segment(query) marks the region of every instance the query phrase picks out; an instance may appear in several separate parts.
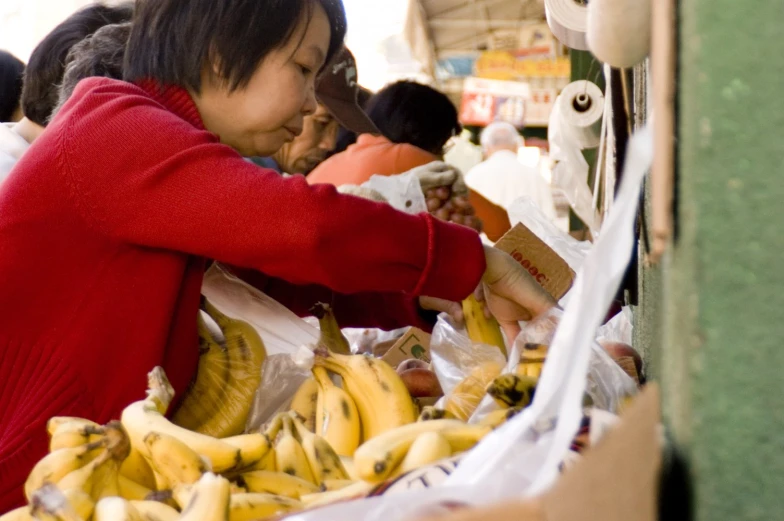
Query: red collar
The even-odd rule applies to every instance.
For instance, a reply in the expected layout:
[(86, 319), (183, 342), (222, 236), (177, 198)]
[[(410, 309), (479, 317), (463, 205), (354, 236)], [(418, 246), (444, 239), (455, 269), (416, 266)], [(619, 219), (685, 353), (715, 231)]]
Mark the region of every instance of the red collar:
[(150, 79), (146, 79), (136, 82), (137, 86), (149, 94), (153, 99), (162, 104), (165, 108), (191, 124), (199, 130), (205, 130), (203, 122), (196, 106), (188, 91), (179, 86), (171, 85), (165, 86), (154, 80)]

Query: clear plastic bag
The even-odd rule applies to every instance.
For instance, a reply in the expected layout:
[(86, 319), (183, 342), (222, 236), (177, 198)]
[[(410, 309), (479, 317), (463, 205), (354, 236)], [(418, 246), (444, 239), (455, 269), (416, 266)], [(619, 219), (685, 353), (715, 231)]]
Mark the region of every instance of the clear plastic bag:
[[(459, 331), (449, 316), (441, 313), (433, 330), (430, 346), (433, 372), (435, 372), (444, 393), (444, 398), (437, 403), (440, 408), (446, 405), (447, 401), (451, 402), (450, 408), (462, 412), (458, 416), (467, 413), (465, 419), (471, 416), (485, 395), (480, 383), (498, 368), (494, 375), (500, 374), (501, 370), (506, 364), (506, 359), (498, 347), (482, 344), (474, 344), (464, 332)], [(473, 382), (464, 382), (470, 375), (477, 380)]]
[(251, 432), (263, 425), (271, 415), (287, 406), (296, 391), (311, 372), (300, 362), (302, 347), (315, 345), (319, 338), (320, 330), (298, 317), (284, 306), (255, 288), (234, 276), (215, 262), (205, 275), (201, 293), (223, 313), (231, 317), (241, 319), (254, 327), (263, 341), (267, 353), (267, 357), (261, 370), (261, 382), (256, 392), (246, 423), (246, 431)]

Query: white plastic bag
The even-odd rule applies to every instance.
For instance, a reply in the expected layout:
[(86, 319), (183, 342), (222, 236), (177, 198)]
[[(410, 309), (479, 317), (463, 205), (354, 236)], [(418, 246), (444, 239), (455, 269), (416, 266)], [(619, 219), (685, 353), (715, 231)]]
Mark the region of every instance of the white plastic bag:
[(633, 330), (632, 311), (629, 306), (624, 306), (621, 311), (605, 324), (600, 327), (597, 332), (597, 341), (619, 342), (631, 345), (633, 341)]
[(278, 354), (291, 354), (300, 346), (315, 343), (319, 337), (319, 330), (306, 322), (280, 303), (231, 274), (218, 263), (214, 263), (205, 274), (201, 293), (227, 315), (244, 320), (254, 326), (263, 340), (268, 356)]
[(391, 176), (374, 175), (361, 186), (375, 190), (386, 198), (390, 205), (396, 209), (411, 214), (416, 214), (428, 211), (424, 195), (418, 178), (411, 173), (405, 173)]

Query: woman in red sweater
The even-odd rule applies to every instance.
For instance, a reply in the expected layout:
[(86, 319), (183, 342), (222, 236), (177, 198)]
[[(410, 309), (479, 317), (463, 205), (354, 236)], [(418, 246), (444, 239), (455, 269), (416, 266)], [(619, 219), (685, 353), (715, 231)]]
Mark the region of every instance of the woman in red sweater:
[(342, 45), (346, 20), (340, 0), (244, 1), (138, 0), (126, 57), (126, 82), (103, 78), (85, 79), (9, 176), (0, 193), (0, 513), (23, 502), (21, 486), (34, 463), (47, 452), (46, 420), (53, 415), (74, 415), (102, 422), (117, 418), (125, 406), (143, 396), (147, 371), (162, 364), (180, 396), (194, 375), (198, 359), (196, 325), (201, 282), (209, 258), (243, 268), (251, 282), (301, 314), (317, 300), (332, 299), (342, 324), (393, 327), (414, 323), (427, 327), (427, 316), (418, 305), (420, 295), (455, 301), (465, 298), (483, 280), (492, 311), (506, 324), (547, 310), (554, 302), (511, 258), (497, 250), (483, 248), (476, 233), (467, 228), (398, 212), (388, 206), (338, 194), (333, 186), (309, 186), (302, 176), (285, 178), (244, 161), (242, 156), (268, 156), (301, 132), (303, 117), (315, 110), (314, 84), (317, 73)]

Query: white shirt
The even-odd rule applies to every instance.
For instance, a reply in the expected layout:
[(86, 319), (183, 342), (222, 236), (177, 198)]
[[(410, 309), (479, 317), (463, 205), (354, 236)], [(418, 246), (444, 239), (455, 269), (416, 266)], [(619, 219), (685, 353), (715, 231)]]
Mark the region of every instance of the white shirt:
[(0, 123), (0, 183), (1, 185), (12, 169), (22, 156), (26, 152), (30, 145), (23, 137), (13, 130), (14, 123)]
[(496, 152), (488, 159), (472, 168), (465, 177), (466, 185), (490, 201), (508, 210), (514, 201), (524, 196), (530, 198), (542, 211), (546, 216), (553, 220), (557, 217), (550, 187), (544, 178), (535, 170), (521, 163), (513, 151), (501, 150)]

